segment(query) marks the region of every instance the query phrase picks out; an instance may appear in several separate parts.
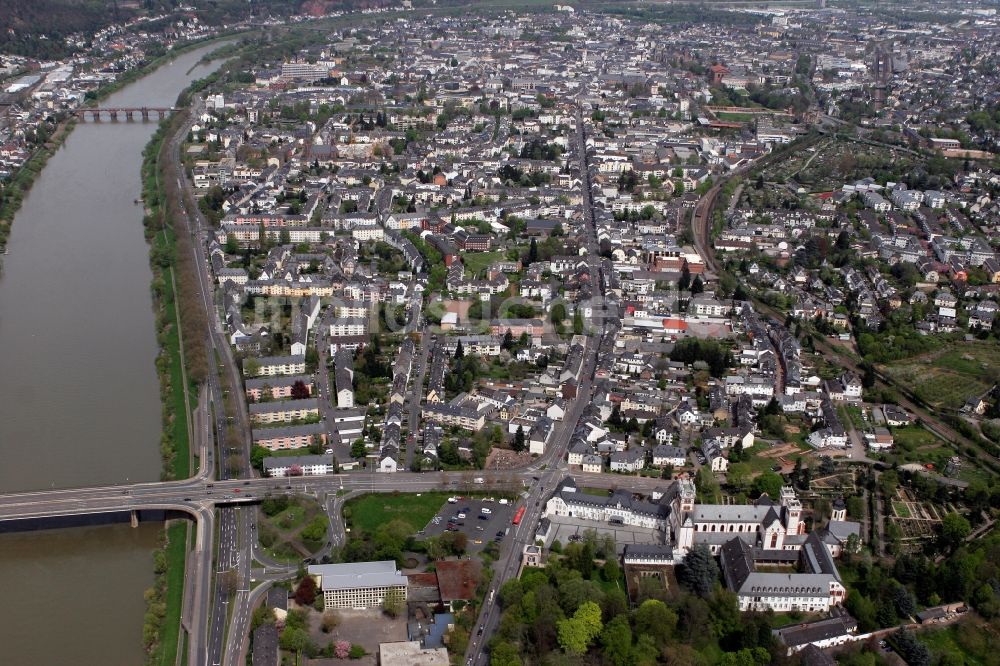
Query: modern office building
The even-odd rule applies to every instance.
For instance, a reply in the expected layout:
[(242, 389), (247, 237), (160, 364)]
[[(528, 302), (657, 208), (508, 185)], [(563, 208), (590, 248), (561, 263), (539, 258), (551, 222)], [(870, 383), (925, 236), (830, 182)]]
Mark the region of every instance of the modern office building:
[(407, 580), (396, 567), (396, 562), (384, 561), (340, 564), (310, 565), (307, 572), (314, 577), (324, 597), (324, 605), (326, 609), (363, 609), (380, 608), (388, 596), (397, 595), (401, 601), (405, 601), (407, 590)]

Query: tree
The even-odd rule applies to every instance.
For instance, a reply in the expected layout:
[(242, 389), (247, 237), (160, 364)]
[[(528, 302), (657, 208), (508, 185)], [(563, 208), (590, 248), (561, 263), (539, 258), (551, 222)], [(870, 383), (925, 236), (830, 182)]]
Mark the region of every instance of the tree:
[(700, 597), (705, 598), (711, 594), (715, 587), (718, 575), (718, 567), (708, 547), (704, 544), (697, 544), (684, 556), (683, 565), (678, 576), (680, 582), (691, 591)]
[(352, 443), (351, 450), (351, 454), (352, 458), (362, 458), (366, 456), (367, 452), (367, 448), (363, 439), (359, 438)]
[(605, 580), (609, 582), (613, 582), (618, 580), (621, 573), (621, 569), (617, 559), (609, 555), (602, 570), (602, 574)]
[(588, 648), (596, 637), (600, 634), (603, 627), (600, 608), (595, 602), (585, 602), (577, 610), (571, 618), (557, 622), (558, 641), (561, 647), (569, 654), (575, 656), (581, 656), (586, 653)]
[(627, 617), (623, 615), (617, 615), (604, 628), (600, 635), (600, 639), (603, 650), (604, 656), (617, 666), (627, 666), (631, 663), (632, 641), (632, 632)]
[(295, 652), (302, 652), (307, 650), (311, 642), (308, 634), (306, 630), (300, 627), (293, 627), (287, 626), (282, 632), (279, 640), (279, 644), (282, 649)]
[(243, 365), (244, 374), (248, 377), (254, 377), (260, 373), (260, 364), (258, 359), (251, 357), (244, 360)]
[(534, 263), (538, 261), (538, 251), (537, 242), (534, 237), (530, 240), (529, 249), (527, 260), (528, 264)]
[(338, 612), (332, 609), (331, 609), (324, 612), (322, 618), (321, 630), (325, 633), (329, 633), (340, 624), (341, 618)]
[(264, 447), (255, 445), (252, 449), (250, 460), (252, 466), (259, 470), (263, 470), (263, 460), (270, 455), (270, 451)]
[(678, 281), (678, 290), (682, 291), (688, 289), (690, 285), (691, 278), (690, 271), (686, 263), (682, 267), (681, 273), (680, 277)]
[(567, 314), (565, 305), (562, 303), (557, 303), (551, 308), (550, 319), (553, 324), (558, 325), (562, 323), (566, 318)]
[(971, 526), (968, 520), (963, 516), (955, 512), (950, 512), (942, 518), (941, 529), (941, 540), (943, 545), (948, 548), (955, 548), (966, 538), (971, 531)]
[(726, 473), (727, 484), (732, 488), (740, 492), (744, 491), (749, 481), (752, 469), (748, 463), (738, 462), (730, 465)]
[(220, 593), (227, 597), (231, 596), (237, 591), (239, 580), (238, 572), (234, 569), (230, 569), (219, 575), (218, 585)]
[(752, 491), (754, 495), (759, 496), (765, 493), (772, 499), (780, 498), (780, 491), (784, 484), (784, 480), (778, 473), (768, 471), (755, 478), (752, 485)]
[(310, 392), (308, 388), (302, 380), (296, 380), (291, 387), (290, 395), (293, 400), (306, 399), (310, 397)]
[(405, 608), (405, 600), (404, 593), (398, 589), (389, 589), (385, 594), (383, 601), (383, 611), (389, 616), (394, 618), (400, 615)]
[(316, 597), (317, 587), (315, 579), (310, 575), (306, 575), (299, 583), (296, 589), (293, 597), (298, 604), (302, 606), (308, 606), (312, 605)]
[(520, 452), (524, 451), (525, 447), (525, 435), (523, 426), (518, 426), (512, 446), (515, 452)]
[(857, 589), (853, 589), (849, 592), (845, 601), (845, 605), (847, 609), (857, 620), (859, 624), (859, 630), (863, 632), (868, 632), (877, 628), (878, 624), (876, 620), (876, 611), (874, 603), (870, 600), (862, 595)]
[(701, 276), (699, 275), (694, 278), (690, 290), (693, 295), (702, 294), (704, 290), (704, 283)]
[(650, 636), (661, 647), (666, 645), (676, 630), (678, 615), (662, 601), (654, 599), (648, 599), (641, 604), (634, 614), (635, 629), (637, 634)]
[(455, 359), (460, 359), (464, 357), (464, 348), (460, 339), (457, 344), (454, 356)]
[(584, 328), (584, 324), (581, 310), (578, 306), (574, 312), (573, 325), (573, 331), (575, 335), (582, 335)]
[(518, 650), (514, 645), (507, 641), (500, 641), (491, 648), (490, 653), (490, 666), (522, 666), (523, 663)]

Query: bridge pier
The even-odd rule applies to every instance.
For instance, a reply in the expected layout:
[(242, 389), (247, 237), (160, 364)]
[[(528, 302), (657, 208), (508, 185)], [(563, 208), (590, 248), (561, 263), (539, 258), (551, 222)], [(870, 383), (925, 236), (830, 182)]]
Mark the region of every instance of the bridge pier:
[(137, 528), (139, 524), (138, 512), (135, 510), (130, 511), (130, 523), (132, 528)]

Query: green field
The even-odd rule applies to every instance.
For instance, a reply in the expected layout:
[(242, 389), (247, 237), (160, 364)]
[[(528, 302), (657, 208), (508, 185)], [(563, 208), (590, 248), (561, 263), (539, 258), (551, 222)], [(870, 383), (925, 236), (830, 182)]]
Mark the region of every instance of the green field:
[[(1000, 645), (1000, 641), (996, 636), (996, 621), (990, 624), (980, 623), (969, 618), (945, 628), (919, 632), (917, 636), (919, 640), (927, 645), (931, 652), (935, 663), (997, 664), (996, 652)], [(942, 657), (951, 660), (943, 662)]]
[(755, 118), (754, 114), (748, 113), (726, 112), (720, 112), (716, 114), (720, 121), (727, 122), (750, 122)]
[(180, 616), (182, 611), (187, 543), (187, 523), (183, 521), (173, 521), (167, 529), (167, 543), (166, 547), (167, 569), (166, 611), (161, 631), (160, 641), (157, 647), (158, 657), (155, 662), (163, 666), (173, 666), (176, 661), (180, 628)]
[(350, 501), (345, 504), (345, 518), (349, 518), (352, 529), (371, 534), (381, 525), (394, 520), (404, 521), (412, 527), (413, 533), (422, 530), (446, 502), (450, 494), (445, 492), (426, 492), (418, 494), (370, 494)]
[(490, 264), (500, 260), (505, 259), (506, 253), (499, 251), (493, 252), (466, 252), (462, 254), (462, 260), (468, 273), (479, 276)]
[(913, 425), (904, 427), (891, 429), (895, 446), (904, 451), (914, 451), (920, 448), (932, 446), (939, 443), (938, 438), (933, 434), (919, 425)]
[(982, 394), (1000, 379), (1000, 348), (990, 342), (956, 342), (931, 353), (889, 364), (884, 367), (884, 372), (909, 390), (927, 405), (940, 409), (959, 409), (970, 396)]
[(895, 513), (897, 517), (904, 518), (910, 518), (911, 514), (906, 504), (901, 502), (893, 501), (892, 504)]
[(329, 527), (329, 522), (322, 508), (316, 500), (310, 497), (300, 495), (291, 497), (280, 496), (265, 499), (261, 506), (261, 518), (259, 538), (266, 551), (277, 561), (296, 562), (320, 549), (325, 541)]

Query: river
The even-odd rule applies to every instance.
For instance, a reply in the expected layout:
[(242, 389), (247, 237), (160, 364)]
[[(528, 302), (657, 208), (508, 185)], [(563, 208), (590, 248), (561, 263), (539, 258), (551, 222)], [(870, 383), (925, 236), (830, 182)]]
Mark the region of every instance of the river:
[[(161, 408), (154, 362), (157, 352), (150, 288), (151, 275), (139, 204), (141, 153), (156, 128), (155, 123), (79, 123), (39, 176), (14, 221), (0, 286), (0, 492), (158, 480), (161, 467), (159, 451)], [(156, 523), (132, 529), (128, 524), (0, 535), (0, 588), (12, 596), (0, 608), (0, 635), (4, 636), (2, 664), (134, 666), (142, 663), (143, 592), (153, 581), (151, 555), (162, 527)], [(102, 101), (102, 107), (170, 107), (187, 83), (211, 72), (218, 64), (194, 66), (216, 44), (191, 51)]]

